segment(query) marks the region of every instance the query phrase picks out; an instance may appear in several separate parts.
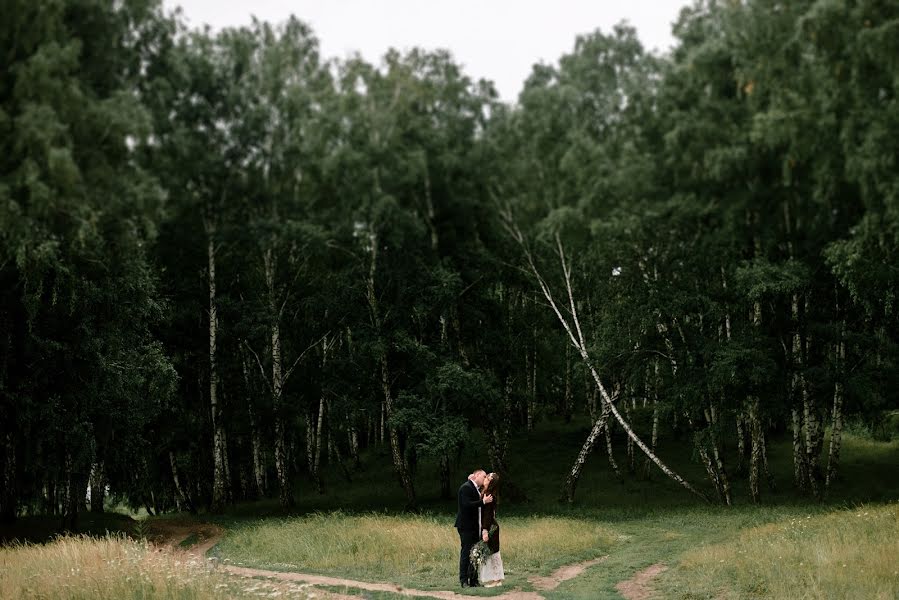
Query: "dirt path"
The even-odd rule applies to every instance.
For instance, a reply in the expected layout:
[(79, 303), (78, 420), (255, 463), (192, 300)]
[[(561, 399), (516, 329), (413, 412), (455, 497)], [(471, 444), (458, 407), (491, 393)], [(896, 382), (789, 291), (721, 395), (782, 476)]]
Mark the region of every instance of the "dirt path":
[[(219, 564), (218, 568), (232, 575), (278, 582), (288, 586), (284, 591), (301, 591), (311, 586), (326, 586), (388, 592), (404, 596), (449, 599), (479, 598), (478, 597), (446, 590), (419, 590), (388, 583), (374, 583), (320, 575), (275, 571)], [(170, 521), (155, 521), (148, 537), (157, 544), (166, 545), (199, 557), (204, 557), (209, 550), (219, 542), (224, 531), (216, 525), (185, 520), (181, 521), (174, 519)], [(563, 582), (580, 575), (584, 570), (605, 560), (607, 555), (599, 558), (561, 567), (547, 577), (537, 576), (529, 578), (529, 582), (539, 591), (551, 591)], [(544, 600), (540, 593), (513, 589), (496, 596), (491, 596), (491, 600)], [(314, 588), (316, 597), (332, 600), (358, 600), (358, 596), (349, 596)], [(186, 548), (184, 542), (195, 537), (195, 543)]]
[[(367, 582), (317, 575), (288, 572), (281, 572), (233, 566), (228, 565), (220, 567), (232, 574), (247, 577), (265, 578), (335, 587), (345, 587), (370, 591), (378, 591), (389, 592), (403, 596), (451, 599), (478, 598), (478, 596), (471, 596), (450, 591), (436, 590), (420, 590), (402, 587), (395, 584)], [(541, 600), (542, 596), (534, 592), (526, 592), (519, 590), (511, 590), (503, 594), (490, 597), (491, 599), (516, 600)]]
[(601, 557), (575, 564), (561, 567), (555, 571), (548, 577), (538, 576), (529, 577), (529, 582), (537, 589), (543, 591), (548, 591), (554, 589), (563, 582), (579, 575), (586, 569), (602, 562), (608, 558), (608, 556)]
[(649, 600), (653, 597), (655, 592), (650, 586), (651, 580), (661, 573), (668, 569), (663, 563), (657, 563), (635, 574), (631, 579), (621, 582), (616, 585), (616, 590), (627, 600)]

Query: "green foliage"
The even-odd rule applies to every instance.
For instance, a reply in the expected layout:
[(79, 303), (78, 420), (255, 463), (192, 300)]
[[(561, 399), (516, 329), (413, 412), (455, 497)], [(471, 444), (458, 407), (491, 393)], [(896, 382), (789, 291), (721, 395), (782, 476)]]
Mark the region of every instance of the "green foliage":
[[(75, 514), (92, 472), (96, 491), (152, 511), (203, 507), (212, 495), (214, 455), (225, 462), (224, 484), (236, 499), (271, 494), (280, 464), (294, 475), (336, 466), (347, 482), (364, 478), (359, 451), (389, 452), (400, 474), (435, 460), (443, 495), (451, 494), (451, 474), (477, 439), (490, 440), (482, 450), (513, 490), (529, 466), (514, 467), (513, 449), (540, 420), (560, 416), (572, 422), (598, 409), (590, 375), (543, 296), (549, 290), (562, 317), (576, 312), (590, 361), (642, 436), (651, 435), (654, 415), (686, 436), (685, 457), (711, 446), (732, 447), (749, 400), (758, 397), (765, 436), (792, 428), (792, 411), (832, 424), (835, 393), (842, 393), (844, 420), (878, 432), (897, 406), (897, 249), (899, 242), (897, 11), (890, 2), (809, 0), (790, 3), (697, 1), (673, 25), (678, 44), (667, 57), (647, 53), (628, 25), (581, 35), (556, 63), (536, 65), (514, 106), (500, 104), (489, 82), (472, 82), (447, 51), (389, 51), (377, 66), (358, 57), (325, 62), (312, 28), (294, 17), (278, 25), (257, 21), (221, 32), (189, 31), (154, 0), (14, 2), (0, 27), (0, 239), (0, 514), (5, 520), (29, 512)], [(530, 267), (539, 269), (546, 289), (536, 285)], [(215, 349), (210, 347), (210, 323), (218, 325)], [(572, 429), (573, 448), (587, 433)], [(417, 502), (407, 479), (408, 505)]]

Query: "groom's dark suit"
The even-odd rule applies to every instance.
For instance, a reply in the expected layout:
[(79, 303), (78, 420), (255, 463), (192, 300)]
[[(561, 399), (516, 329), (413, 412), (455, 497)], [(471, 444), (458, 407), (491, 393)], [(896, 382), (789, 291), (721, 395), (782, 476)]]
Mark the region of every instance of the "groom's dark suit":
[(477, 574), (469, 571), (470, 561), (470, 553), (472, 546), (479, 540), (479, 509), (482, 505), (482, 500), (476, 486), (472, 480), (466, 480), (460, 487), (458, 493), (458, 509), (455, 526), (459, 533), (461, 545), (459, 573), (460, 585), (477, 585)]

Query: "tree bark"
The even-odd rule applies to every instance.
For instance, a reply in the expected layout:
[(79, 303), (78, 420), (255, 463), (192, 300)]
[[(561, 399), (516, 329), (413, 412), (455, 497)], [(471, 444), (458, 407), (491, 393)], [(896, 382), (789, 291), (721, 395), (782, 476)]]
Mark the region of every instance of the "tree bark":
[(694, 442), (697, 450), (721, 502), (727, 505), (731, 505), (730, 485), (719, 448), (717, 429), (717, 419), (715, 407), (710, 402), (710, 407), (703, 410), (707, 428), (706, 435), (696, 430), (693, 420), (688, 417), (688, 421), (695, 434)]
[(316, 423), (315, 422), (314, 450), (312, 468), (311, 474), (316, 484), (317, 490), (319, 494), (324, 494), (324, 487), (320, 472), (322, 448), (322, 441), (324, 433), (326, 405), (323, 393), (320, 397)]
[(712, 405), (706, 412), (706, 416), (707, 422), (711, 425), (713, 432), (713, 444), (712, 448), (716, 466), (721, 476), (722, 485), (725, 503), (731, 506), (731, 488), (723, 458), (723, 453), (721, 447), (721, 439), (717, 409)]
[(216, 288), (216, 250), (215, 245), (216, 227), (213, 221), (207, 218), (206, 223), (208, 269), (209, 310), (209, 392), (210, 410), (213, 435), (213, 456), (214, 464), (212, 504), (210, 509), (214, 512), (220, 512), (224, 507), (227, 500), (226, 461), (224, 441), (224, 426), (218, 394), (217, 345), (218, 320), (217, 315)]
[(595, 422), (588, 435), (567, 476), (563, 493), (563, 499), (569, 504), (573, 503), (574, 493), (582, 470), (587, 458), (592, 451), (596, 441), (605, 426), (601, 418)]
[(828, 493), (836, 479), (840, 455), (843, 420), (844, 381), (846, 346), (843, 332), (846, 324), (841, 323), (839, 338), (836, 349), (836, 372), (832, 413), (831, 434), (828, 459), (827, 475), (825, 482), (825, 489)]
[(291, 468), (289, 461), (287, 442), (287, 428), (282, 401), (285, 380), (280, 332), (280, 309), (277, 305), (275, 286), (275, 260), (272, 248), (267, 248), (263, 253), (263, 265), (267, 288), (268, 306), (271, 320), (270, 331), (271, 371), (271, 389), (275, 428), (274, 444), (275, 466), (279, 489), (279, 501), (282, 508), (286, 510), (292, 509), (295, 505), (292, 486)]
[(565, 343), (565, 365), (564, 392), (562, 408), (562, 414), (565, 423), (570, 423), (572, 416), (572, 384), (571, 380), (572, 376), (571, 367), (571, 346)]
[(803, 442), (803, 421), (800, 411), (804, 407), (808, 395), (804, 372), (804, 361), (801, 328), (800, 304), (798, 294), (793, 294), (791, 301), (791, 313), (794, 330), (791, 341), (790, 358), (792, 373), (790, 385), (791, 397), (791, 418), (793, 442), (794, 484), (798, 490), (805, 491), (810, 483), (809, 478), (809, 470)]
[(735, 419), (737, 443), (737, 459), (736, 474), (745, 475), (746, 471), (746, 460), (748, 457), (747, 446), (746, 446), (748, 418), (745, 413), (745, 410), (740, 409), (737, 412)]
[(307, 408), (305, 416), (305, 428), (306, 434), (305, 439), (306, 453), (307, 469), (310, 474), (314, 473), (315, 469), (316, 422), (317, 422), (314, 405)]
[(759, 483), (763, 449), (761, 436), (762, 434), (762, 427), (759, 415), (759, 399), (755, 397), (750, 397), (748, 401), (748, 411), (750, 434), (750, 443), (751, 447), (750, 456), (750, 495), (753, 502), (757, 504), (761, 502), (760, 487)]
[(803, 410), (805, 437), (805, 461), (808, 471), (808, 479), (810, 490), (817, 499), (822, 497), (820, 465), (819, 456), (823, 437), (820, 430), (820, 422), (817, 409), (809, 393), (803, 393)]
[[(657, 398), (653, 398), (653, 405), (652, 427), (651, 440), (651, 445), (650, 447), (653, 452), (657, 451), (659, 424), (659, 410)], [(645, 458), (643, 476), (645, 479), (649, 479), (651, 475), (651, 461)]]

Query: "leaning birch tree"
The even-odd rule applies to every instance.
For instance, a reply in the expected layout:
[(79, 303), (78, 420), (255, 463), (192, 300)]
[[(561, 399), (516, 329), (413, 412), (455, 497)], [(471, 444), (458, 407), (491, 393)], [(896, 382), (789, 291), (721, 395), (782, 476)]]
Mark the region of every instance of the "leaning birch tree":
[[(566, 254), (565, 246), (558, 231), (552, 235), (553, 250), (562, 280), (562, 293), (558, 295), (542, 272), (528, 239), (517, 224), (510, 205), (506, 202), (499, 211), (505, 229), (521, 250), (526, 269), (566, 333), (568, 340), (580, 356), (585, 367), (589, 372), (604, 404), (627, 435), (663, 473), (690, 492), (708, 501), (707, 497), (665, 464), (638, 435), (622, 415), (602, 381), (588, 351), (589, 343), (578, 314), (578, 304), (572, 282), (572, 265)], [(605, 423), (599, 418), (594, 424), (566, 479), (563, 496), (569, 503), (573, 501), (574, 492), (583, 467)]]

